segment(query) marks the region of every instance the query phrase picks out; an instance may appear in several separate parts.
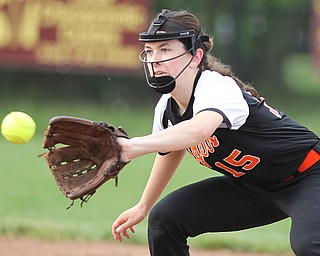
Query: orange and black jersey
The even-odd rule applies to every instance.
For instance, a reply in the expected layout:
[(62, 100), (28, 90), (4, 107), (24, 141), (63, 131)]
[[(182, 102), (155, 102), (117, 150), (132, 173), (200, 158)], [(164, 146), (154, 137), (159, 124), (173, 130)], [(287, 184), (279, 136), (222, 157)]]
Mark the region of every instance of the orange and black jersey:
[[(205, 110), (218, 111), (224, 118), (224, 122), (214, 133), (211, 137), (200, 144), (187, 149), (199, 163), (226, 175), (238, 178), (244, 181), (266, 186), (280, 183), (288, 177), (294, 174), (308, 153), (319, 141), (319, 137), (305, 127), (296, 122), (284, 114), (267, 105), (263, 98), (257, 99), (247, 92), (241, 90), (235, 83), (231, 85), (230, 77), (226, 77), (206, 72), (195, 80), (195, 88), (187, 109), (183, 115), (179, 114), (178, 106), (172, 97), (165, 94), (159, 102), (155, 112), (154, 131), (165, 129), (180, 122), (191, 118), (198, 113)], [(216, 96), (213, 88), (208, 94), (204, 89), (209, 87), (210, 82), (218, 84), (215, 89), (219, 89)], [(209, 102), (211, 97), (217, 102)], [(207, 79), (200, 79), (204, 74)]]

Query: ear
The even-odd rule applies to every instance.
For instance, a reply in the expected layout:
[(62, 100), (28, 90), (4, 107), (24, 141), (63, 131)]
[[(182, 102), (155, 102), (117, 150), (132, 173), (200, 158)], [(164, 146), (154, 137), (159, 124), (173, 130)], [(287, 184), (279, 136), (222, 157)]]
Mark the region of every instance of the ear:
[(200, 64), (202, 59), (204, 55), (204, 51), (200, 48), (199, 47), (196, 51), (194, 57), (193, 55), (193, 60), (191, 62), (189, 66), (191, 67), (189, 68), (198, 68), (199, 64)]

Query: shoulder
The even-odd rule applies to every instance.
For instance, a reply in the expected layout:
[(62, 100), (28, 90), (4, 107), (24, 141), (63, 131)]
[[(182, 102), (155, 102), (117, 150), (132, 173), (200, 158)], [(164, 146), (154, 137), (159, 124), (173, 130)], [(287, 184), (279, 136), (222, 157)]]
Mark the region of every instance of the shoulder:
[(229, 99), (233, 98), (242, 101), (244, 100), (243, 96), (242, 91), (234, 79), (228, 76), (224, 76), (219, 73), (214, 71), (210, 71), (206, 70), (201, 75), (195, 89), (194, 96), (201, 99), (201, 101), (203, 97), (208, 100), (214, 101), (219, 100), (217, 101), (225, 100), (229, 102), (228, 97)]
[(198, 84), (196, 90), (196, 92), (203, 89), (207, 90), (211, 89), (212, 90), (222, 90), (222, 92), (225, 90), (233, 90), (238, 93), (241, 94), (240, 89), (235, 80), (228, 76), (224, 76), (217, 72), (208, 70), (204, 70), (206, 71), (203, 71), (199, 79)]
[(207, 82), (214, 82), (227, 83), (236, 84), (235, 80), (233, 79), (229, 76), (225, 76), (215, 71), (208, 70), (204, 70), (206, 71), (203, 71), (200, 77), (199, 81), (200, 83), (200, 81), (204, 83)]
[(240, 126), (244, 124), (249, 114), (249, 109), (248, 104), (245, 99), (241, 90), (235, 80), (228, 76), (224, 76), (214, 71), (204, 71), (200, 77), (194, 93), (195, 99), (193, 107), (194, 115), (204, 110), (209, 110), (216, 111), (223, 115), (225, 124), (230, 128), (235, 129), (239, 128)]

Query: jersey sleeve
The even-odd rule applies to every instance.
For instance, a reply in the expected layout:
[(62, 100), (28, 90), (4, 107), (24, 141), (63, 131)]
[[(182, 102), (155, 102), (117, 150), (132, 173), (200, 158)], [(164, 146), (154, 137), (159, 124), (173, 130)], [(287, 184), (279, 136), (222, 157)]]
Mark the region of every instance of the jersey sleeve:
[(162, 122), (164, 114), (167, 104), (168, 100), (170, 96), (169, 94), (166, 94), (162, 95), (157, 104), (154, 111), (154, 115), (153, 124), (152, 133), (155, 133), (160, 131), (164, 129)]
[(241, 90), (237, 84), (231, 77), (225, 76), (213, 71), (204, 71), (199, 80), (195, 92), (195, 99), (193, 107), (193, 113), (196, 114), (202, 111), (206, 110), (210, 110), (215, 111), (219, 113), (223, 116), (224, 120), (223, 125), (235, 130), (242, 126), (246, 121), (249, 114), (249, 107), (247, 103), (242, 94)]

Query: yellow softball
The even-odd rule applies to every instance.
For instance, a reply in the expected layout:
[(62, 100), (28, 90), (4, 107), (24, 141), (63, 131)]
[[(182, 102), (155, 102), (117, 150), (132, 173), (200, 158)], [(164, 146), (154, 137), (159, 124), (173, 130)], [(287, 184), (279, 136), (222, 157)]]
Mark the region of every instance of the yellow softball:
[(34, 135), (36, 130), (36, 126), (35, 122), (32, 117), (31, 117), (27, 114), (23, 112), (15, 111), (13, 111), (5, 116), (2, 122), (1, 127), (1, 132), (5, 139), (10, 142), (16, 144), (22, 144), (26, 143), (31, 140)]

